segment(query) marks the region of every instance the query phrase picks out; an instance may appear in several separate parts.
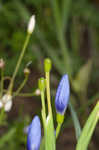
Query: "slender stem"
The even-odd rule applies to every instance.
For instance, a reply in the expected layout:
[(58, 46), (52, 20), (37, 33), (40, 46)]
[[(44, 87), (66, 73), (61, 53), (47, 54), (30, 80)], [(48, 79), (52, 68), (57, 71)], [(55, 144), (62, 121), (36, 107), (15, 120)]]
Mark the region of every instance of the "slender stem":
[(1, 126), (4, 118), (4, 116), (5, 110), (4, 112), (4, 107), (3, 107), (0, 112), (0, 124)]
[(42, 109), (45, 115), (45, 119), (46, 117), (46, 113), (45, 104), (45, 100), (44, 91), (41, 91), (41, 97), (42, 105)]
[[(13, 97), (19, 96), (24, 97), (28, 97), (37, 96), (35, 92), (31, 93), (19, 93), (17, 96), (15, 91), (14, 93), (13, 91)], [(6, 92), (8, 91), (4, 89), (5, 90), (3, 90), (5, 94)]]
[(15, 93), (14, 96), (17, 96), (20, 92), (26, 83), (28, 79), (28, 76), (25, 77), (25, 78)]
[(25, 52), (30, 38), (30, 34), (27, 34), (27, 35), (23, 48), (18, 61), (14, 72), (9, 86), (8, 93), (10, 93), (11, 95), (13, 87), (15, 78), (19, 68), (22, 60)]
[(50, 93), (50, 77), (49, 72), (46, 72), (46, 84), (47, 96), (48, 109), (49, 114), (51, 112), (52, 112), (51, 108), (51, 104)]
[(46, 120), (46, 113), (45, 104), (45, 100), (44, 91), (41, 91), (41, 95), (42, 107), (41, 113), (42, 115), (43, 124), (44, 128), (44, 132), (45, 132)]
[(3, 92), (4, 80), (4, 71), (5, 70), (1, 69), (1, 85), (0, 89), (1, 87), (0, 92), (0, 97), (2, 97)]
[(57, 139), (60, 132), (61, 126), (63, 124), (58, 123), (56, 130), (56, 139)]
[(36, 96), (35, 92), (33, 93), (20, 93), (17, 95), (16, 96), (16, 92), (14, 92), (14, 96), (12, 97), (18, 96), (25, 97), (29, 97)]

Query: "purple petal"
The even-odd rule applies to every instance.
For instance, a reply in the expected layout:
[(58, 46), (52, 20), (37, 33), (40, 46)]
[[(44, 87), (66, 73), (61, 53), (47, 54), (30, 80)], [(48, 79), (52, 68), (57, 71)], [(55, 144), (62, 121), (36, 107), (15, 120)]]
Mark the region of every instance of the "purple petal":
[(69, 102), (70, 92), (70, 88), (68, 76), (66, 73), (62, 78), (59, 84), (56, 94), (55, 101), (55, 105), (57, 113), (64, 114), (66, 109)]
[(32, 122), (29, 127), (28, 135), (27, 140), (27, 150), (39, 150), (40, 146), (41, 138), (41, 127), (40, 120), (38, 116), (35, 116)]

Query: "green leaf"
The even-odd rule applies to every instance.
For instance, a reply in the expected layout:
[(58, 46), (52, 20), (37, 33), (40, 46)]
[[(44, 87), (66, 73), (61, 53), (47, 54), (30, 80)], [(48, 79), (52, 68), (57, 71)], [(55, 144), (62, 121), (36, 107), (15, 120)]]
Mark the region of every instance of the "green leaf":
[(0, 138), (0, 147), (2, 150), (2, 147), (10, 140), (8, 139), (12, 140), (15, 134), (16, 130), (16, 128), (12, 128), (4, 135), (2, 135), (4, 136)]
[(92, 67), (92, 60), (88, 60), (88, 62), (83, 66), (82, 66), (76, 76), (76, 77), (72, 83), (73, 87), (76, 92), (83, 92), (87, 90), (87, 88), (89, 81), (90, 77), (89, 79)]
[(99, 119), (99, 102), (98, 102), (90, 115), (87, 121), (86, 122), (86, 123), (83, 129), (80, 137), (77, 144), (76, 149), (77, 150), (87, 150), (87, 148), (93, 133), (97, 123)]
[(63, 31), (65, 32), (66, 27), (68, 23), (69, 18), (71, 14), (72, 5), (73, 1), (71, 0), (63, 0), (62, 3), (62, 15), (61, 15), (63, 27)]
[(46, 121), (45, 135), (45, 149), (48, 150), (56, 150), (55, 136), (55, 134), (53, 122), (52, 114), (49, 114)]
[(71, 112), (72, 119), (74, 123), (75, 130), (76, 134), (76, 139), (78, 139), (81, 133), (81, 129), (79, 121), (76, 113), (74, 109), (72, 104), (71, 103), (70, 101), (69, 104), (69, 108)]

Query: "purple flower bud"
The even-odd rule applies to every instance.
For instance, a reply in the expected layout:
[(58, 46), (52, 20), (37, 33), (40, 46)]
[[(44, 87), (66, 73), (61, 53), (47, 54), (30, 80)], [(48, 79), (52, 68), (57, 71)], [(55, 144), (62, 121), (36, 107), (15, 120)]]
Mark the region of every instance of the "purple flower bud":
[(40, 120), (38, 116), (35, 116), (32, 122), (29, 127), (28, 131), (27, 144), (27, 150), (39, 150), (40, 146), (41, 138), (41, 127)]
[(56, 112), (63, 115), (64, 114), (66, 109), (69, 102), (70, 92), (70, 88), (68, 76), (66, 73), (62, 78), (60, 82), (56, 93), (55, 102)]

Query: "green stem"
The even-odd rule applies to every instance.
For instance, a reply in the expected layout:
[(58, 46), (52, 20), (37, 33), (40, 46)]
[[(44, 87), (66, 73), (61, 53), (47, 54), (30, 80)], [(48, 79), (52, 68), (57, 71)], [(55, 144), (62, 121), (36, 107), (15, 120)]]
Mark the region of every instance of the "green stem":
[(4, 116), (5, 110), (4, 112), (4, 107), (3, 107), (0, 112), (0, 124), (1, 126), (4, 118)]
[(61, 126), (63, 124), (58, 123), (56, 130), (56, 139), (57, 139), (60, 132)]
[(0, 97), (2, 97), (3, 92), (4, 80), (4, 71), (5, 70), (1, 69), (1, 85), (0, 89), (1, 87), (0, 92)]
[(42, 107), (43, 112), (45, 119), (46, 117), (46, 113), (45, 104), (45, 100), (44, 91), (41, 91), (41, 95)]
[(15, 93), (14, 96), (17, 96), (23, 88), (26, 83), (28, 79), (28, 76), (25, 77), (25, 78)]
[(51, 113), (52, 113), (51, 105), (50, 92), (50, 77), (49, 72), (46, 72), (46, 84), (47, 96), (48, 109), (48, 112)]
[(41, 91), (41, 95), (42, 107), (42, 111), (41, 111), (43, 123), (44, 130), (44, 134), (45, 134), (46, 122), (46, 113), (45, 104), (45, 100), (44, 91)]
[(27, 34), (27, 35), (23, 48), (18, 61), (14, 72), (9, 86), (8, 93), (11, 94), (12, 94), (13, 87), (15, 78), (20, 66), (22, 60), (25, 52), (30, 38), (30, 34)]
[(16, 92), (14, 92), (14, 96), (13, 97), (17, 96), (26, 97), (31, 97), (36, 95), (34, 91), (34, 93), (20, 93), (17, 95), (16, 96)]
[[(13, 97), (19, 96), (24, 97), (29, 97), (36, 96), (36, 93), (35, 92), (31, 93), (19, 93), (17, 96), (15, 91), (14, 93), (13, 91)], [(6, 92), (8, 91), (4, 89), (5, 90), (3, 90), (5, 94)]]

